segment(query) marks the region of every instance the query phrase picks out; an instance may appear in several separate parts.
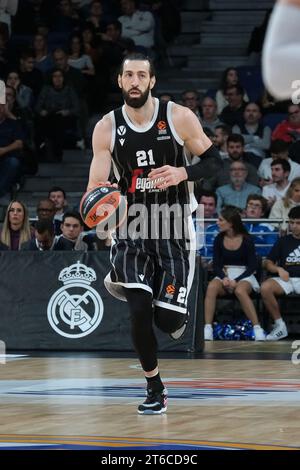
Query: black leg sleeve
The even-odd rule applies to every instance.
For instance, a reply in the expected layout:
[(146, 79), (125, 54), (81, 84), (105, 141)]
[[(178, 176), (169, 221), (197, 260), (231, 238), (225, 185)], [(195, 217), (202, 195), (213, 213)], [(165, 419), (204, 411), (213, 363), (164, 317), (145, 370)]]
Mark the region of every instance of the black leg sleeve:
[(125, 294), (129, 307), (131, 318), (131, 333), (134, 347), (137, 353), (142, 366), (145, 372), (151, 371), (157, 367), (157, 344), (152, 325), (153, 319), (152, 294), (151, 293), (141, 289), (133, 289), (127, 288), (125, 290)]
[(172, 333), (180, 328), (185, 322), (188, 316), (185, 314), (161, 307), (155, 306), (154, 317), (154, 321), (156, 326), (162, 331), (166, 333)]

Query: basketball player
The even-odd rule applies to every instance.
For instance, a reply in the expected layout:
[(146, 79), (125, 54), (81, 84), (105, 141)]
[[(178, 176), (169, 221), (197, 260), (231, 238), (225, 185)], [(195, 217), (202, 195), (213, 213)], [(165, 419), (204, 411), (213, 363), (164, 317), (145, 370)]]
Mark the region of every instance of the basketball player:
[[(299, 60), (300, 44), (300, 34), (299, 30), (300, 18), (300, 0), (279, 0), (272, 13), (268, 27), (263, 49), (263, 74), (265, 83), (268, 89), (275, 97), (283, 99), (291, 99), (294, 92), (299, 104), (299, 93), (295, 88), (300, 88), (300, 64)], [(299, 81), (292, 86), (293, 81)]]
[[(190, 204), (189, 182), (202, 178), (202, 169), (200, 165), (187, 166), (183, 149), (185, 145), (190, 153), (206, 158), (209, 164), (210, 158), (214, 159), (218, 153), (204, 133), (198, 119), (190, 109), (171, 102), (161, 103), (150, 94), (156, 82), (152, 62), (141, 54), (132, 54), (123, 60), (118, 80), (126, 104), (107, 114), (97, 123), (93, 135), (93, 159), (91, 164), (88, 190), (108, 180), (112, 162), (121, 192), (127, 196), (128, 206), (127, 228), (129, 229), (135, 206), (143, 212), (142, 225), (153, 227), (157, 221), (168, 223), (168, 217), (163, 218), (157, 209), (164, 205), (182, 209)], [(192, 252), (187, 251), (185, 237), (175, 239), (173, 227), (169, 238), (163, 238), (160, 230), (158, 238), (156, 228), (150, 236), (141, 235), (138, 239), (130, 233), (124, 240), (117, 232), (111, 252), (112, 269), (104, 281), (110, 293), (120, 299), (128, 302), (132, 326), (132, 338), (147, 381), (147, 399), (138, 409), (139, 414), (161, 414), (167, 410), (167, 395), (159, 374), (157, 358), (157, 344), (153, 329), (153, 318), (157, 327), (177, 339), (185, 331), (187, 315), (187, 297), (193, 275)], [(180, 209), (170, 220), (184, 220)]]

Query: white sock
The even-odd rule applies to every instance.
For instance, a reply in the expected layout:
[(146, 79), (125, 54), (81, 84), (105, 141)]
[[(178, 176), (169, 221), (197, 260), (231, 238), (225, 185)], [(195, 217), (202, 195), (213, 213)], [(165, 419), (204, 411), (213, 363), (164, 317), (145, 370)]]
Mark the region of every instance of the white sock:
[(212, 328), (212, 324), (205, 324), (205, 328), (206, 327)]
[(255, 326), (254, 324), (254, 329), (261, 329), (261, 328), (260, 324), (256, 324)]
[(285, 323), (284, 322), (282, 318), (278, 318), (280, 319), (275, 320), (275, 325), (277, 326), (281, 326)]

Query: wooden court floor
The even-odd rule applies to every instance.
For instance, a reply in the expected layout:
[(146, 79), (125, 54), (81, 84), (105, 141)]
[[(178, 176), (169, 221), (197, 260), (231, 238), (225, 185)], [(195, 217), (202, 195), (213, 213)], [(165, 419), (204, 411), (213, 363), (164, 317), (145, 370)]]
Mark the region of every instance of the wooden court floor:
[(133, 355), (90, 353), (56, 353), (8, 355), (5, 364), (0, 364), (0, 449), (21, 449), (25, 448), (50, 449), (214, 449), (300, 449), (300, 363), (300, 342), (284, 341), (274, 343), (236, 342), (220, 342), (206, 343), (205, 352), (194, 356), (183, 353), (161, 354), (160, 365), (161, 373), (169, 392), (169, 406), (167, 414), (158, 416), (139, 416), (136, 411), (137, 406), (144, 398), (144, 382), (138, 362)]

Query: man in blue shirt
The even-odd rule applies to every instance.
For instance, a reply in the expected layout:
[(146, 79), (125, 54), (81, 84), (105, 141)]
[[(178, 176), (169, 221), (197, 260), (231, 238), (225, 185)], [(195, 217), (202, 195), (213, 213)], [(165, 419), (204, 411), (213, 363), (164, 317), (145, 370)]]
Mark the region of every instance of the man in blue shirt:
[(217, 207), (218, 214), (224, 205), (231, 205), (237, 207), (241, 209), (245, 209), (247, 197), (251, 194), (261, 194), (261, 189), (257, 186), (247, 183), (246, 182), (248, 171), (246, 166), (244, 162), (240, 161), (236, 161), (231, 163), (230, 168), (230, 175), (231, 183), (220, 187), (216, 191), (218, 200)]

